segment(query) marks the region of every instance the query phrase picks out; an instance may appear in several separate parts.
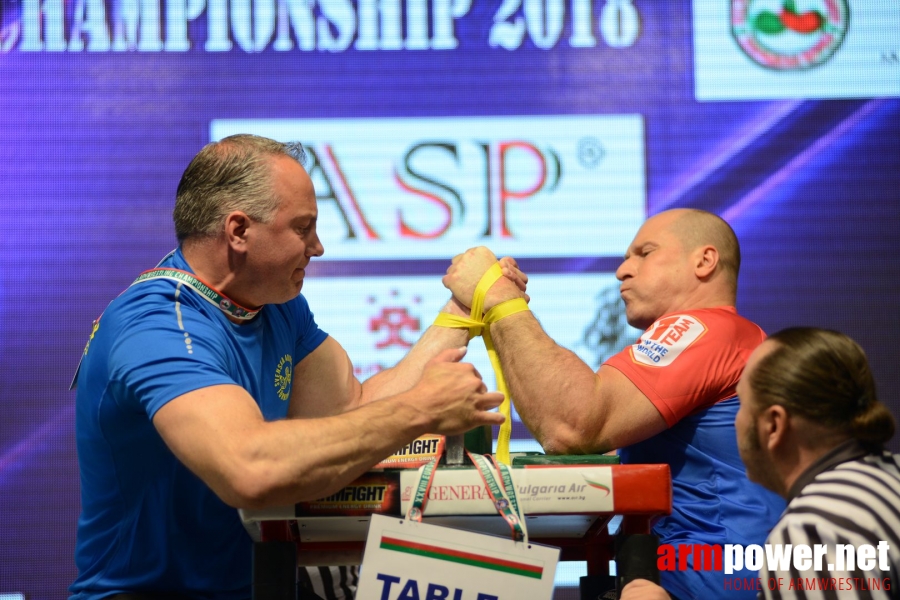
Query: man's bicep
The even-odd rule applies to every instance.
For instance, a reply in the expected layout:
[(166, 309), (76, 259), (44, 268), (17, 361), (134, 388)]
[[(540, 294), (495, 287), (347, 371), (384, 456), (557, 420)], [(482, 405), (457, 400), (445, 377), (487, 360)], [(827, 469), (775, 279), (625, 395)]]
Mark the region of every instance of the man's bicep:
[(542, 419), (538, 439), (549, 454), (588, 454), (609, 451), (644, 440), (666, 429), (666, 422), (648, 397), (621, 372), (604, 364), (593, 376), (590, 386), (583, 380), (576, 386), (570, 387), (561, 397), (566, 409), (556, 418)]
[(624, 447), (647, 439), (669, 428), (666, 421), (651, 400), (627, 376), (617, 369), (608, 365), (602, 365), (598, 372), (600, 378), (602, 402), (605, 408), (603, 416), (604, 421), (599, 432), (600, 442), (609, 449)]
[(239, 462), (235, 442), (248, 438), (251, 430), (263, 423), (263, 417), (256, 403), (246, 390), (236, 385), (215, 385), (194, 390), (172, 399), (157, 410), (151, 420), (166, 444), (179, 460), (198, 476), (227, 502), (232, 489), (230, 483), (236, 479), (232, 471)]
[(329, 336), (314, 350), (305, 357), (295, 366), (290, 403), (288, 414), (290, 418), (310, 418), (334, 415), (358, 407), (361, 391), (361, 386), (354, 373), (352, 364), (346, 352), (338, 342)]

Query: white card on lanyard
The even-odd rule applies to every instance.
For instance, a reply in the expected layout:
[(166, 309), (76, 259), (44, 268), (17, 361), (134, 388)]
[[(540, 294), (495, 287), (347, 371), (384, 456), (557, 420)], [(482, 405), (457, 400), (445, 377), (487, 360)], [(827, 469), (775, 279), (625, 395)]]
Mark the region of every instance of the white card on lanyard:
[(371, 517), (357, 594), (357, 600), (518, 600), (522, 598), (537, 600), (551, 600), (559, 549), (527, 542), (524, 520), (518, 510), (513, 483), (508, 472), (502, 474), (501, 480), (508, 480), (506, 488), (497, 484), (497, 474), (481, 455), (472, 455), (473, 461), (479, 469), (501, 515), (510, 523), (513, 537), (522, 541), (423, 523), (421, 521), (438, 458), (421, 468), (416, 495), (405, 520), (377, 514)]
[(356, 599), (361, 600), (522, 600), (551, 600), (553, 593), (553, 585), (560, 549), (531, 543), (515, 542), (510, 539), (375, 514), (371, 518)]

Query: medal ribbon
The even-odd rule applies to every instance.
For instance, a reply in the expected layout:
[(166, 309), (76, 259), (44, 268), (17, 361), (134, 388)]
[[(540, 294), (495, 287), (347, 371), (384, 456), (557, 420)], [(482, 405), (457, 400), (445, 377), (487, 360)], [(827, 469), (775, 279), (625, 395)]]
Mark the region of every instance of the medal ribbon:
[(504, 485), (501, 487), (498, 483), (496, 474), (487, 458), (483, 455), (466, 452), (477, 468), (493, 501), (495, 509), (511, 528), (511, 536), (514, 541), (522, 541), (528, 544), (528, 536), (523, 513), (520, 511), (512, 478), (508, 466), (498, 462), (494, 463), (501, 474), (501, 479)]
[[(509, 468), (501, 463), (495, 463), (503, 481), (503, 487), (498, 483), (497, 476), (488, 459), (483, 455), (466, 452), (476, 467), (486, 487), (495, 508), (510, 527), (512, 540), (528, 542), (527, 528), (518, 504), (513, 480)], [(405, 518), (412, 521), (422, 522), (429, 495), (437, 469), (436, 467), (445, 448), (441, 445), (435, 458), (419, 468), (415, 492)]]
[(418, 477), (414, 495), (410, 507), (407, 512), (406, 519), (414, 521), (421, 522), (428, 499), (428, 493), (432, 485), (436, 471), (436, 467), (444, 451), (444, 444), (440, 444), (434, 459), (423, 465), (418, 470)]
[(490, 325), (513, 314), (530, 310), (526, 301), (521, 298), (505, 301), (495, 306), (482, 316), (485, 295), (492, 285), (502, 277), (502, 270), (499, 263), (495, 263), (482, 277), (476, 287), (473, 297), (470, 318), (440, 312), (434, 322), (435, 325), (452, 328), (468, 329), (470, 341), (473, 337), (482, 336), (496, 377), (498, 390), (505, 396), (499, 410), (506, 418), (499, 431), (496, 454), (499, 462), (510, 465), (509, 446), (512, 425), (510, 396), (499, 358), (495, 350), (490, 333)]
[(247, 321), (254, 318), (261, 309), (251, 310), (237, 304), (200, 280), (192, 274), (183, 270), (166, 267), (152, 269), (141, 273), (131, 285), (155, 279), (166, 279), (182, 283), (188, 286), (209, 302), (233, 318), (243, 321)]

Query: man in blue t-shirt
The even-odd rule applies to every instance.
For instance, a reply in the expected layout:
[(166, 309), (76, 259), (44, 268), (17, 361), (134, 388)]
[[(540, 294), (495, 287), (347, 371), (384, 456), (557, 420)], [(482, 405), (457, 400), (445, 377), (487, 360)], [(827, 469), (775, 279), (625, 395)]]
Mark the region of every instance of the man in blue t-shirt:
[[(187, 167), (178, 188), (174, 217), (179, 247), (114, 300), (94, 326), (77, 375), (76, 428), (82, 499), (76, 548), (77, 578), (70, 588), (73, 599), (125, 598), (246, 598), (250, 597), (251, 541), (234, 508), (259, 508), (321, 498), (339, 489), (398, 448), (425, 433), (457, 434), (477, 426), (502, 422), (502, 415), (488, 411), (501, 403), (502, 394), (488, 392), (473, 365), (462, 363), (467, 331), (431, 327), (397, 366), (359, 383), (344, 348), (318, 328), (301, 291), (308, 263), (324, 251), (316, 231), (317, 209), (314, 187), (302, 164), (302, 147), (243, 134), (205, 146)], [(523, 285), (516, 267), (507, 263), (506, 275)], [(451, 300), (444, 311), (468, 314)]]

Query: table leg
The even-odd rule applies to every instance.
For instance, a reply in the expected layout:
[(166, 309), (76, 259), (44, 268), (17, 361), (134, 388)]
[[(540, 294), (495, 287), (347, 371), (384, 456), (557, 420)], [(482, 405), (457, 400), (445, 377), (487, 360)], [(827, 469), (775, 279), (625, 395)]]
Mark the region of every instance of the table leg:
[(297, 550), (295, 542), (277, 541), (266, 541), (264, 542), (254, 542), (252, 560), (252, 600), (296, 600), (297, 574)]

